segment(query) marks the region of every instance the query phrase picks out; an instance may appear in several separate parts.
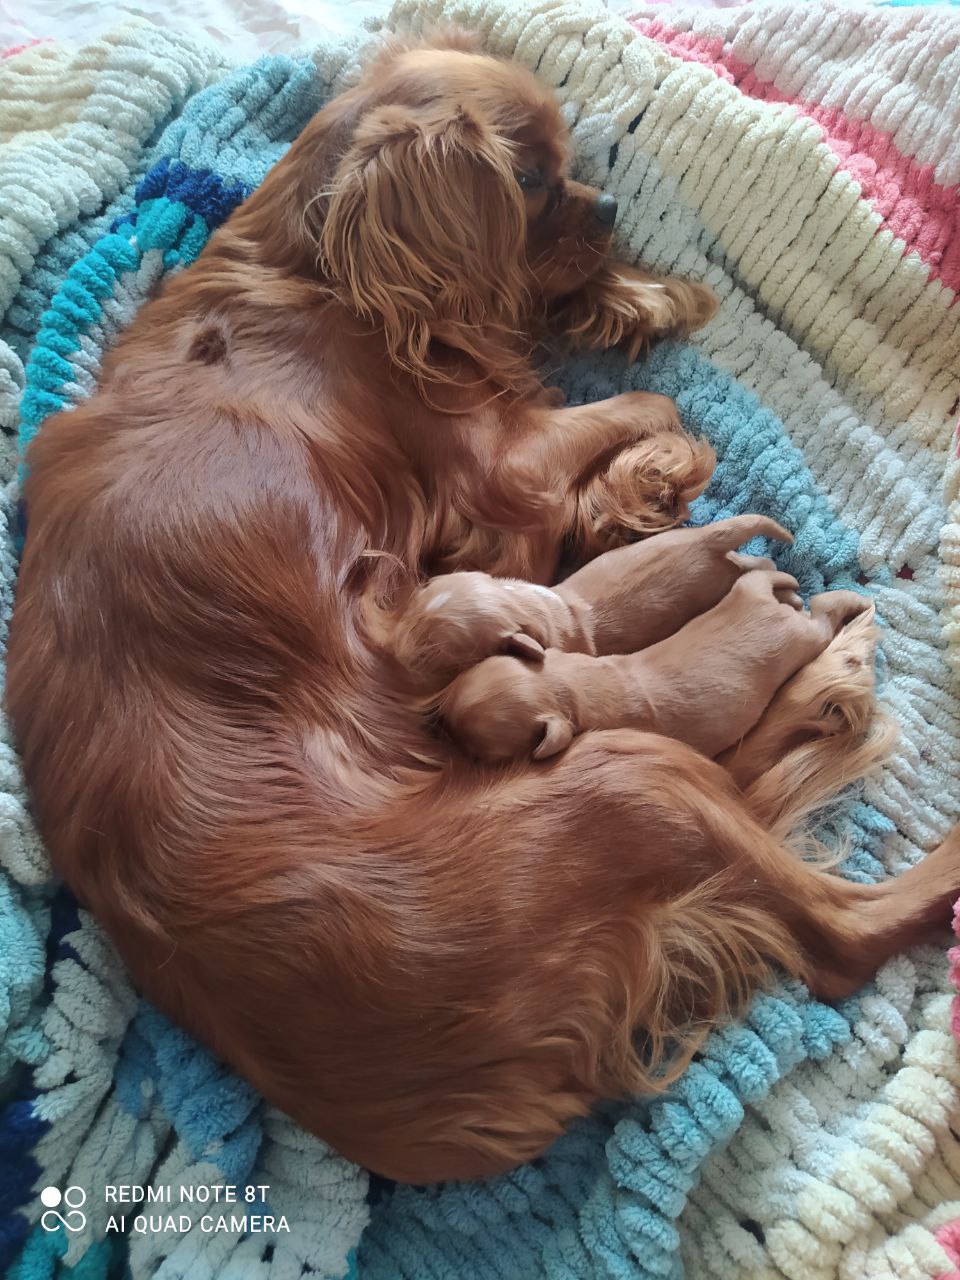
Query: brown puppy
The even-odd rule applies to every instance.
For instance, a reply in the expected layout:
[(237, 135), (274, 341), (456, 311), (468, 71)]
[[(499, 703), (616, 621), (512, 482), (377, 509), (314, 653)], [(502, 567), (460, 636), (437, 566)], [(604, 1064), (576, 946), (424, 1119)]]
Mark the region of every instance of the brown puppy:
[[(611, 202), (567, 176), (568, 137), (555, 100), (522, 68), (459, 48), (392, 50), (356, 86), (325, 108), (190, 268), (169, 279), (105, 360), (96, 396), (47, 423), (28, 454), (28, 533), (9, 645), (8, 699), (38, 822), (57, 871), (103, 922), (147, 996), (223, 1055), (275, 1104), (365, 1166), (413, 1182), (488, 1174), (532, 1157), (600, 1097), (658, 1087), (691, 1056), (706, 1032), (782, 964), (824, 997), (854, 990), (885, 957), (945, 924), (960, 882), (958, 834), (892, 885), (851, 885), (793, 857), (781, 838), (812, 797), (845, 777), (846, 732), (819, 740), (819, 692), (781, 709), (761, 755), (741, 760), (742, 793), (725, 770), (682, 743), (636, 731), (585, 733), (555, 761), (487, 771), (430, 734), (418, 707), (416, 684), (388, 648), (393, 621), (426, 576), (464, 568), (548, 583), (567, 548), (587, 559), (625, 536), (674, 524), (710, 475), (711, 453), (681, 433), (673, 405), (659, 397), (633, 396), (562, 410), (541, 393), (531, 353), (538, 341), (627, 348), (704, 323), (715, 305), (708, 290), (610, 262)], [(802, 788), (763, 788), (763, 770), (786, 745), (811, 752)], [(865, 706), (860, 689), (843, 680), (839, 703)]]
[(391, 631), (385, 639), (401, 663), (431, 692), (437, 692), (451, 677), (493, 653), (512, 652), (538, 660), (548, 647), (589, 654), (626, 654), (653, 644), (677, 632), (686, 623), (719, 602), (743, 573), (755, 568), (774, 569), (773, 560), (736, 553), (735, 548), (758, 535), (790, 542), (790, 533), (768, 517), (743, 515), (698, 528), (674, 529), (649, 540), (605, 552), (553, 588), (466, 571), (436, 576), (413, 594), (404, 609), (391, 619)]
[(684, 626), (672, 637), (634, 654), (597, 657), (555, 648), (527, 657), (491, 657), (461, 675), (441, 697), (441, 715), (452, 736), (468, 754), (491, 763), (531, 756), (542, 760), (568, 747), (575, 735), (593, 729), (633, 728), (677, 738), (712, 758), (744, 739), (785, 681), (827, 649), (841, 625), (871, 608), (866, 600), (849, 591), (828, 592), (812, 598), (809, 612), (801, 606), (794, 577), (774, 570), (756, 569), (743, 575), (720, 603)]

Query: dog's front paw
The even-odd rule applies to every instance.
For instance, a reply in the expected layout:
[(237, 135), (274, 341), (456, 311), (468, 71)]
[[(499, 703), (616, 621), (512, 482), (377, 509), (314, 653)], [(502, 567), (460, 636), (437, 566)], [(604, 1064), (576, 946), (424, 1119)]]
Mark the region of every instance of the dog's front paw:
[(683, 432), (664, 432), (652, 436), (625, 449), (614, 458), (608, 467), (582, 486), (578, 494), (578, 513), (582, 546), (578, 549), (590, 557), (641, 535), (653, 534), (677, 525), (688, 518), (690, 503), (705, 489), (713, 472), (716, 460), (713, 449), (704, 441), (698, 441)]
[(657, 277), (634, 267), (613, 263), (602, 269), (579, 290), (555, 304), (549, 316), (550, 326), (559, 338), (581, 351), (621, 347), (632, 360), (653, 340), (670, 335), (685, 335), (704, 326), (716, 312), (719, 302), (713, 290), (705, 284), (668, 277)]
[(691, 333), (703, 327), (713, 318), (719, 307), (719, 299), (711, 287), (702, 283), (694, 282), (670, 281), (670, 287), (676, 290), (674, 307), (676, 316), (674, 332), (682, 335)]
[[(840, 602), (840, 626), (831, 642), (820, 656), (794, 676), (779, 693), (775, 704), (781, 719), (808, 737), (827, 737), (847, 729), (860, 736), (866, 733), (875, 711), (875, 679), (873, 663), (879, 632), (874, 622), (874, 611), (869, 601), (859, 596), (861, 612), (853, 602)], [(849, 597), (850, 593), (833, 593)]]
[(719, 302), (713, 290), (704, 284), (671, 278), (659, 280), (638, 278), (624, 281), (624, 299), (635, 311), (635, 322), (628, 328), (626, 339), (632, 358), (636, 358), (642, 346), (651, 339), (674, 335), (684, 336), (704, 326), (716, 312)]

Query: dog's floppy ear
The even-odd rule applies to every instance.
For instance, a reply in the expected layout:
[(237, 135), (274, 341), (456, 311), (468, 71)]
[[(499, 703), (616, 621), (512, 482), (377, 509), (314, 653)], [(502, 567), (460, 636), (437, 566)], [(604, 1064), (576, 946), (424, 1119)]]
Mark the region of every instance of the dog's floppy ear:
[(503, 342), (516, 328), (526, 294), (524, 255), (526, 227), (522, 194), (516, 180), (512, 145), (476, 114), (459, 108), (452, 113), (440, 103), (424, 107), (383, 106), (369, 111), (359, 123), (351, 146), (336, 171), (319, 240), (320, 266), (338, 297), (360, 315), (383, 323), (392, 359), (416, 376), (430, 381), (442, 377), (431, 358), (431, 342), (459, 349), (486, 370), (487, 362), (503, 364)]
[(568, 747), (573, 739), (573, 730), (569, 721), (557, 715), (548, 715), (543, 722), (543, 736), (533, 751), (533, 758), (538, 759), (544, 759), (559, 753)]

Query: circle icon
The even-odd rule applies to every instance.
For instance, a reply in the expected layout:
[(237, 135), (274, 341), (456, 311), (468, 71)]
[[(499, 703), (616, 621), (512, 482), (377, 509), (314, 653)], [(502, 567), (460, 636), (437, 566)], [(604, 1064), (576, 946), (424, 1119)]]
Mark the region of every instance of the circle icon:
[[(83, 1230), (86, 1224), (86, 1216), (79, 1208), (86, 1203), (87, 1194), (82, 1187), (73, 1185), (66, 1188), (64, 1192), (53, 1186), (44, 1187), (40, 1193), (40, 1199), (45, 1210), (40, 1216), (40, 1224), (43, 1230), (50, 1232), (57, 1231), (62, 1225), (67, 1231), (74, 1232)], [(62, 1204), (66, 1206), (64, 1212), (59, 1211)]]

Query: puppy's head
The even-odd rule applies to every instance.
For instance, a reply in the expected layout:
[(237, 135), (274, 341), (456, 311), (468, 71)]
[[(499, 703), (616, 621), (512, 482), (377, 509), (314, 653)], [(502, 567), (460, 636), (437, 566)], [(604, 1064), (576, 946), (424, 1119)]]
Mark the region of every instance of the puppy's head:
[(541, 665), (515, 657), (493, 656), (467, 671), (448, 688), (441, 701), (440, 714), (450, 734), (466, 754), (491, 764), (526, 758), (544, 759), (561, 751), (573, 740), (574, 729)]
[(415, 375), (436, 379), (464, 356), (509, 385), (511, 371), (503, 350), (520, 352), (521, 336), (544, 304), (579, 287), (602, 263), (612, 233), (616, 201), (568, 177), (569, 139), (555, 96), (519, 65), (460, 47), (424, 47), (388, 51), (338, 108), (338, 154), (317, 198), (308, 202), (305, 225), (312, 227), (322, 272), (339, 297), (360, 315), (383, 324), (393, 359)]

